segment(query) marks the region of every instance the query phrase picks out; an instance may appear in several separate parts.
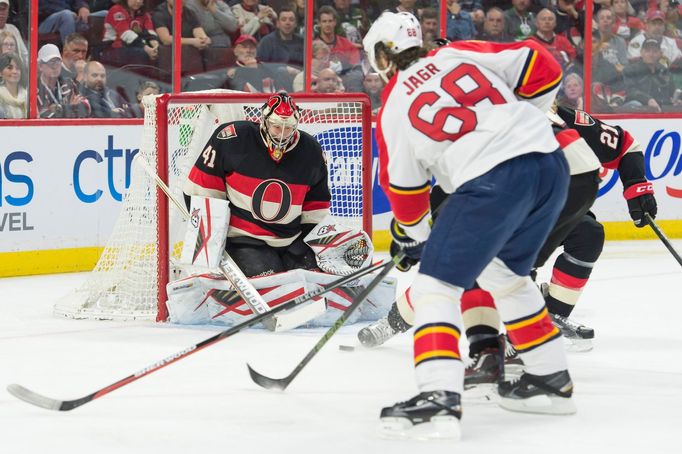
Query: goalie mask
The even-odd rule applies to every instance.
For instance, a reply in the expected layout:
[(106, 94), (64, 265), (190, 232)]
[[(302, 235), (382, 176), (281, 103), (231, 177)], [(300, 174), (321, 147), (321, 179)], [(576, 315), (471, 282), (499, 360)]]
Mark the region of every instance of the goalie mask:
[(261, 134), (266, 145), (271, 158), (276, 162), (280, 161), (286, 152), (293, 148), (297, 144), (299, 137), (299, 133), (297, 129), (300, 116), (300, 110), (291, 97), (284, 91), (280, 91), (270, 97), (262, 107), (261, 112)]
[(328, 216), (313, 228), (311, 232), (304, 238), (304, 242), (315, 252), (317, 264), (321, 270), (327, 273), (339, 275), (348, 275), (371, 264), (373, 249), (372, 241), (365, 232), (338, 224), (334, 217)]
[(385, 82), (388, 82), (389, 77), (388, 73), (394, 68), (394, 64), (389, 61), (387, 53), (397, 54), (414, 47), (421, 47), (423, 43), (421, 25), (415, 16), (406, 12), (394, 13), (385, 11), (373, 24), (363, 40), (363, 47), (368, 56), (369, 63)]

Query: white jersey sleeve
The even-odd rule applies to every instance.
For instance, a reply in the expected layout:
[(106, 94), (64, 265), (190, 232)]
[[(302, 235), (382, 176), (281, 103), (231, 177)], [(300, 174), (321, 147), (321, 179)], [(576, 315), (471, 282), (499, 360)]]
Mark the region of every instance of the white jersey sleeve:
[(558, 148), (549, 121), (545, 116), (558, 90), (562, 74), (560, 66), (543, 47), (532, 41), (504, 44), (475, 41), (459, 41), (433, 51), (427, 56), (393, 77), (385, 89), (385, 101), (377, 120), (377, 137), (380, 165), (379, 182), (389, 198), (394, 215), (401, 224), (412, 227), (429, 213), (429, 193), (431, 178), (435, 178), (447, 193), (451, 193), (464, 183), (485, 173), (500, 163), (517, 156), (533, 152), (549, 153)]

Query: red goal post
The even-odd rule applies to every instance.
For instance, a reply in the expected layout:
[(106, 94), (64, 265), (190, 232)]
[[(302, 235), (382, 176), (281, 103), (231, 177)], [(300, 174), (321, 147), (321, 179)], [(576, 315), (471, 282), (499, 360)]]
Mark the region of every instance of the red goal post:
[[(154, 180), (139, 164), (131, 167), (131, 182), (113, 232), (97, 265), (83, 286), (55, 304), (55, 313), (68, 317), (98, 319), (166, 319), (166, 285), (169, 280), (183, 275), (183, 267), (177, 263), (185, 230), (185, 219), (169, 202), (167, 196), (156, 187)], [(329, 183), (332, 196), (332, 212), (342, 223), (365, 230), (371, 235), (372, 229), (371, 197), (372, 193), (371, 108), (366, 94), (291, 94), (302, 111), (299, 128), (313, 135), (321, 145), (329, 166)], [(228, 121), (242, 120), (259, 121), (261, 108), (268, 94), (249, 94), (224, 90), (157, 95), (144, 98), (145, 119), (139, 156), (156, 169), (157, 174), (169, 187), (174, 197), (184, 204), (181, 187), (190, 169), (211, 134), (218, 125)]]

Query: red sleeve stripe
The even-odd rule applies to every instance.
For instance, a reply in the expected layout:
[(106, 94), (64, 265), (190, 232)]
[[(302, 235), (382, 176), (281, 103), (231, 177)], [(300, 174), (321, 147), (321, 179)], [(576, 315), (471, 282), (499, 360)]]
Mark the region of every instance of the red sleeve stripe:
[(564, 129), (554, 135), (559, 143), (560, 147), (564, 149), (573, 143), (581, 138), (578, 132), (574, 129)]
[(206, 189), (220, 191), (224, 193), (226, 192), (226, 185), (224, 180), (220, 177), (208, 174), (202, 171), (193, 166), (188, 177), (190, 181), (199, 186)]
[(461, 298), (461, 311), (464, 312), (471, 309), (479, 307), (486, 307), (495, 309), (494, 299), (490, 293), (482, 289), (472, 289), (464, 292)]

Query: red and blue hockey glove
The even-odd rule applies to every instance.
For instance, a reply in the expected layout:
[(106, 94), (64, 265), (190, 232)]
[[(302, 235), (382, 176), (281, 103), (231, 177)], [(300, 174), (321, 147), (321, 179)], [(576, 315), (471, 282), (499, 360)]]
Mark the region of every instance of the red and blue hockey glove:
[(641, 228), (649, 224), (643, 214), (647, 213), (654, 219), (657, 213), (657, 205), (652, 184), (645, 179), (627, 181), (624, 185), (624, 190), (623, 195), (627, 202), (630, 215), (633, 220), (636, 227)]
[(420, 260), (425, 243), (425, 242), (416, 241), (408, 236), (398, 222), (394, 219), (392, 219), (390, 227), (391, 234), (393, 238), (389, 250), (391, 257), (395, 257), (402, 249), (405, 253), (405, 258), (395, 267), (399, 270), (405, 272), (409, 270), (412, 266), (417, 264)]

